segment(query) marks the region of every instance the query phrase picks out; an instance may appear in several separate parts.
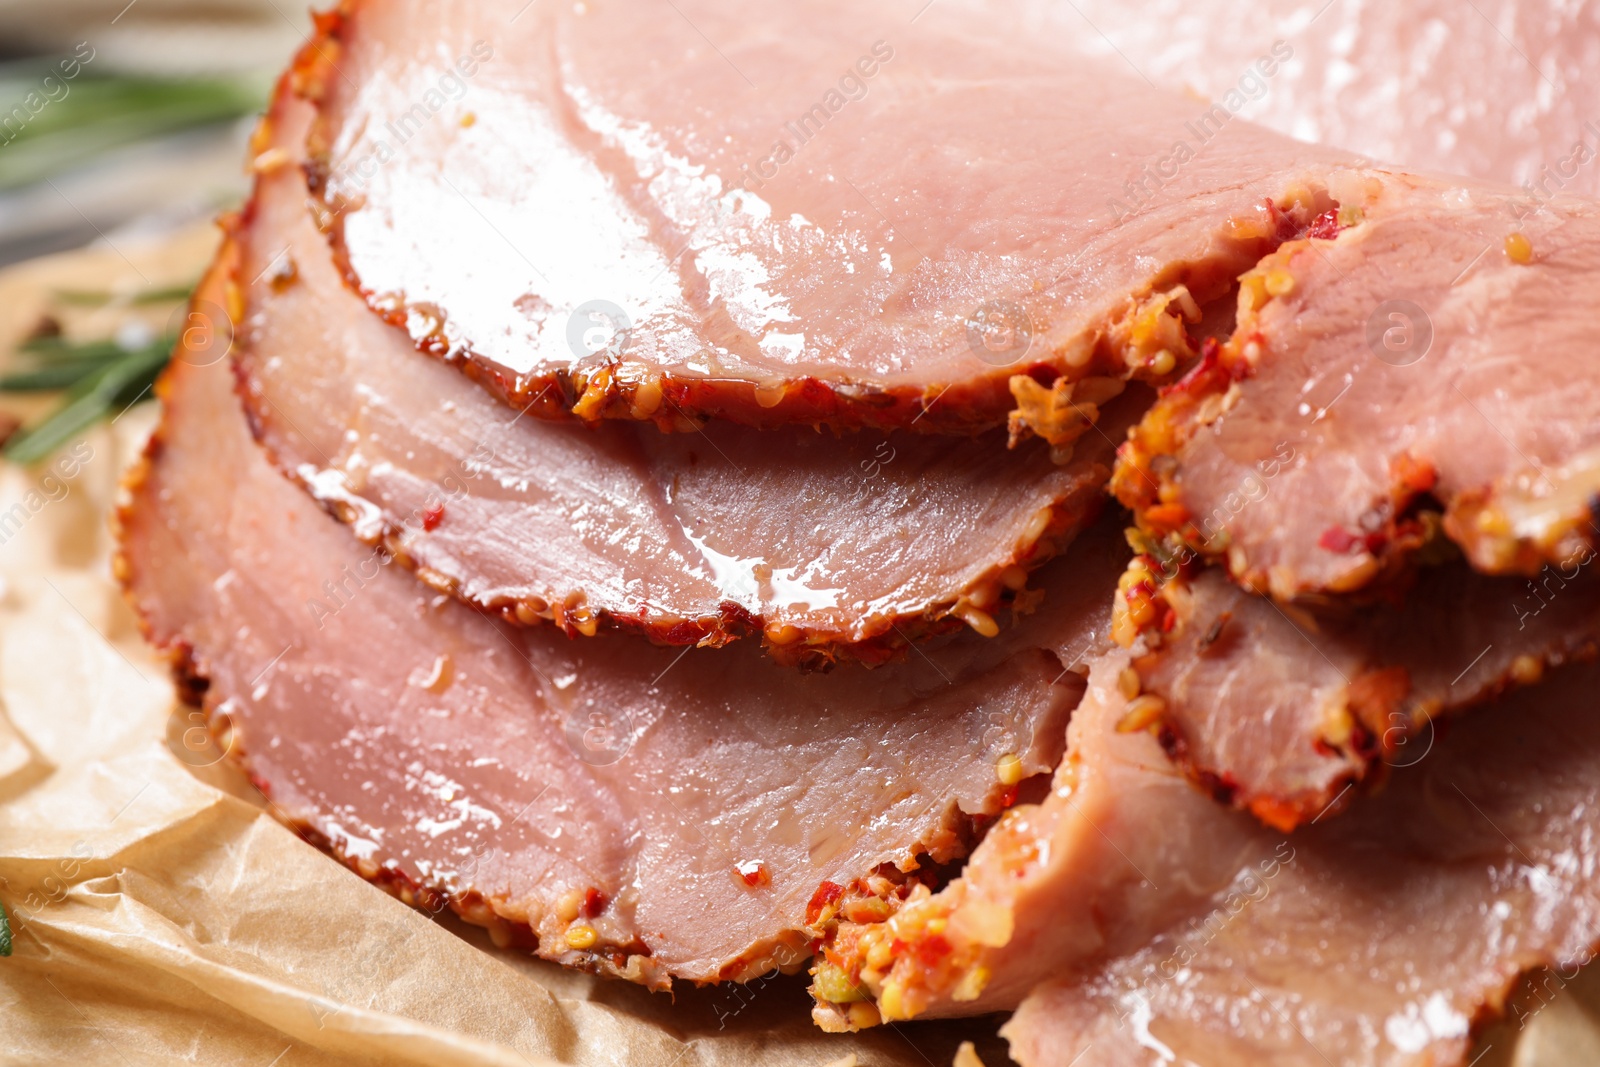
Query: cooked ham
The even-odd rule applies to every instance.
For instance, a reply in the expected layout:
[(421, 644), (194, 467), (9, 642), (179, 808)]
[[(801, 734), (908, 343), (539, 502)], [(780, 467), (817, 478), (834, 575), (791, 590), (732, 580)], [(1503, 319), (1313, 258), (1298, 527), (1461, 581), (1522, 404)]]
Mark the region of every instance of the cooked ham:
[[(1588, 576), (1555, 581), (1534, 593), (1522, 579), (1477, 577), (1458, 564), (1431, 568), (1404, 594), (1403, 603), (1315, 612), (1280, 608), (1269, 599), (1243, 591), (1214, 569), (1162, 583), (1160, 600), (1171, 616), (1153, 651), (1137, 657), (1126, 685), (1142, 694), (1136, 714), (1159, 720), (1163, 744), (1207, 790), (1282, 830), (1329, 815), (1358, 782), (1382, 782), (1385, 768), (1412, 765), (1432, 750), (1437, 721), (1514, 686), (1537, 684), (1548, 668), (1593, 656), (1600, 645), (1600, 587)], [(1160, 580), (1160, 573), (1141, 557), (1135, 580)], [(1151, 627), (1145, 640), (1156, 641), (1160, 627)]]
[(1074, 0), (1070, 6), (1043, 0), (1036, 32), (1072, 35), (1087, 51), (1113, 59), (1127, 55), (1158, 85), (1201, 93), (1237, 116), (1314, 143), (1333, 144), (1427, 173), (1462, 175), (1529, 188), (1534, 197), (1600, 194), (1600, 121), (1586, 86), (1600, 58), (1600, 7), (1561, 0), (1405, 0), (1339, 0), (1257, 0), (1244, 21), (1226, 0)]
[[(1234, 874), (1191, 918), (1095, 970), (1070, 974), (1031, 995), (1006, 1027), (1014, 1058), (1025, 1067), (1134, 1067), (1184, 1063), (1272, 1064), (1276, 1067), (1441, 1067), (1464, 1064), (1477, 1026), (1500, 1013), (1520, 973), (1550, 966), (1565, 980), (1592, 957), (1600, 932), (1600, 854), (1600, 721), (1592, 708), (1600, 671), (1588, 666), (1556, 678), (1462, 724), (1425, 762), (1401, 774), (1382, 796), (1365, 800), (1352, 813), (1283, 838), (1261, 829), (1234, 856)], [(1144, 869), (1160, 882), (1183, 877), (1183, 866)]]
[(1186, 919), (1230, 884), (1264, 830), (1249, 816), (1215, 803), (1190, 785), (1146, 728), (1121, 729), (1130, 709), (1117, 684), (1129, 654), (1089, 648), (1088, 691), (1070, 719), (1067, 755), (1056, 772), (1052, 790), (1039, 803), (1014, 806), (973, 851), (960, 876), (937, 894), (918, 888), (887, 922), (838, 922), (830, 932), (816, 970), (814, 1018), (827, 1030), (858, 1026), (855, 999), (872, 1000), (884, 1021), (969, 1015), (1014, 1008), (1036, 985), (1076, 968), (1141, 949), (1157, 934)]
[(1387, 1065), (1456, 1063), (1475, 1023), (1497, 1012), (1511, 983), (1526, 969), (1582, 961), (1600, 938), (1600, 854), (1600, 728), (1589, 706), (1600, 668), (1573, 668), (1464, 722), (1416, 765), (1396, 772), (1390, 789), (1288, 837), (1207, 799), (1175, 772), (1151, 730), (1128, 728), (1129, 701), (1117, 688), (1127, 653), (1109, 652), (1097, 660), (1069, 730), (1070, 750), (1046, 799), (1008, 812), (973, 853), (960, 877), (936, 894), (919, 888), (886, 923), (838, 923), (818, 963), (815, 988), (836, 994), (814, 1012), (827, 1029), (854, 1026), (853, 998), (872, 1000), (884, 1020), (966, 1015), (1023, 1006), (1008, 1028), (1015, 1058), (1029, 1067), (1145, 1063), (1322, 1063)]
[(1101, 506), (1112, 459), (1111, 427), (1078, 443), (1076, 456), (1058, 467), (1040, 440), (1008, 453), (1003, 430), (975, 439), (897, 433), (838, 435), (798, 427), (766, 432), (717, 423), (698, 434), (666, 434), (644, 424), (562, 425), (512, 413), (451, 369), (419, 355), (404, 334), (379, 320), (343, 287), (305, 207), (307, 190), (297, 159), (312, 109), (285, 91), (277, 102), (258, 147), (273, 160), (241, 231), (240, 282), (249, 317), (235, 353), (253, 426), (284, 469), (369, 543), (381, 546), (436, 587), (514, 623), (552, 619), (574, 637), (608, 622), (670, 644), (717, 644), (753, 632), (785, 660), (826, 665), (843, 645), (859, 658), (882, 659), (899, 645), (963, 620), (992, 635), (998, 608), (1020, 594), (1028, 572), (1065, 544)]
[[(249, 309), (235, 361), (183, 348), (161, 383), (166, 417), (129, 489), (117, 569), (150, 635), (281, 818), (362, 876), (433, 912), (449, 906), (506, 945), (657, 988), (799, 969), (814, 952), (815, 1018), (831, 1030), (1022, 1007), (1008, 1033), (1026, 1066), (1150, 1062), (1433, 1064), (1456, 1058), (1523, 969), (1584, 959), (1600, 940), (1600, 727), (1581, 707), (1600, 670), (1561, 665), (1594, 654), (1592, 539), (1600, 466), (1580, 322), (1600, 294), (1600, 208), (1384, 171), (1238, 123), (974, 4), (939, 4), (894, 17), (854, 3), (482, 5), (350, 0), (302, 53), (255, 148), (259, 188), (195, 305)], [(1143, 533), (1134, 571), (1111, 523), (1087, 524), (1130, 379), (1164, 381), (1200, 356), (1132, 431), (1114, 480)], [(845, 648), (882, 669), (784, 672), (758, 646), (662, 648), (600, 625), (690, 647), (758, 634), (783, 659), (824, 666)], [(1433, 721), (1557, 675), (1434, 742)], [(1238, 322), (1200, 347), (1238, 287)], [(1183, 559), (1178, 576), (1158, 584), (1149, 567)], [(1026, 570), (1062, 551), (1029, 594)]]
[[(661, 986), (670, 978), (744, 979), (808, 956), (807, 907), (819, 887), (960, 857), (977, 828), (1061, 757), (1065, 720), (1082, 689), (1053, 651), (1091, 641), (1118, 568), (1099, 534), (1072, 551), (1098, 564), (1052, 568), (1046, 605), (1031, 623), (991, 642), (971, 635), (929, 644), (902, 665), (805, 675), (776, 668), (750, 643), (708, 650), (654, 648), (627, 638), (573, 642), (551, 630), (510, 628), (430, 591), (362, 545), (272, 467), (251, 439), (223, 363), (201, 367), (181, 350), (161, 388), (167, 414), (124, 515), (119, 569), (153, 640), (179, 658), (278, 813), (362, 873), (431, 908), (448, 903), (469, 919), (555, 960)], [(221, 278), (212, 277), (200, 297), (221, 304)]]
[(1322, 207), (1319, 176), (1345, 156), (1214, 117), (1190, 97), (1156, 91), (1121, 66), (1086, 61), (1066, 42), (972, 5), (933, 5), (912, 16), (838, 0), (759, 4), (618, 2), (581, 5), (432, 4), (419, 0), (350, 2), (298, 75), (302, 91), (319, 101), (323, 119), (312, 142), (320, 214), (348, 280), (423, 349), (457, 362), (529, 414), (653, 420), (667, 430), (694, 427), (703, 415), (763, 426), (795, 422), (962, 433), (1002, 423), (1060, 444), (1075, 437), (1128, 376), (1161, 377), (1191, 352), (1183, 321)]
[(1325, 227), (1269, 256), (1244, 279), (1238, 331), (1152, 408), (1123, 452), (1115, 487), (1147, 531), (1226, 562), (1236, 579), (1281, 599), (1360, 589), (1403, 572), (1439, 534), (1434, 517), (1442, 507), (1443, 530), (1481, 571), (1541, 576), (1587, 564), (1597, 530), (1590, 509), (1600, 487), (1600, 423), (1592, 417), (1600, 372), (1586, 309), (1600, 305), (1600, 206), (1570, 199), (1533, 211), (1516, 196), (1379, 172), (1343, 181), (1344, 205)]

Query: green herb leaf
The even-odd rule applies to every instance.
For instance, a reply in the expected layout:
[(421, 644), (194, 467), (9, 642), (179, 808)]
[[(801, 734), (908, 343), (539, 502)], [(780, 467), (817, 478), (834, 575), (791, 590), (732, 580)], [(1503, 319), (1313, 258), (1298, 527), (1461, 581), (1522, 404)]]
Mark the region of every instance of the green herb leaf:
[(167, 362), (176, 338), (168, 336), (137, 350), (126, 352), (122, 358), (108, 363), (76, 380), (68, 390), (62, 404), (40, 423), (13, 437), (5, 446), (4, 453), (9, 460), (25, 465), (40, 461), (114, 411), (119, 414), (148, 391)]
[(53, 295), (58, 302), (69, 306), (98, 307), (121, 301), (134, 306), (144, 306), (156, 304), (181, 302), (187, 300), (193, 289), (192, 285), (153, 289), (125, 296), (104, 291), (80, 290), (59, 290)]
[(7, 150), (0, 154), (0, 191), (19, 187), (90, 161), (114, 148), (205, 124), (232, 120), (258, 110), (264, 99), (263, 87), (253, 81), (221, 79), (158, 79), (138, 77), (100, 77), (88, 74), (69, 83), (70, 94), (44, 108), (17, 132), (0, 131), (0, 143)]
[(41, 367), (15, 372), (0, 376), (0, 391), (17, 393), (61, 390), (69, 388), (85, 377), (108, 366), (114, 359), (99, 357), (89, 357), (80, 359), (67, 359), (56, 361)]
[(47, 336), (30, 340), (19, 347), (20, 366), (0, 377), (0, 391), (26, 392), (69, 389), (81, 380), (113, 364), (123, 361), (146, 347), (127, 348), (113, 341), (70, 342), (58, 336)]
[(12, 935), (8, 916), (3, 904), (0, 904), (0, 957), (9, 957), (12, 953)]
[(126, 355), (129, 350), (109, 339), (84, 342), (70, 341), (58, 336), (44, 336), (31, 339), (20, 345), (18, 351), (39, 361), (62, 359), (73, 360), (93, 358), (106, 359), (115, 359)]

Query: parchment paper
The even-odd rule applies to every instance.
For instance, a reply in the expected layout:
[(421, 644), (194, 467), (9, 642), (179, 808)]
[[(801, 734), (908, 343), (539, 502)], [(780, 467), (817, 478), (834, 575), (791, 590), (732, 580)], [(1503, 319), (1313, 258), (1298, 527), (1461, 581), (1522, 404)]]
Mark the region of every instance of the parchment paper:
[[(329, 860), (271, 819), (191, 713), (177, 703), (164, 671), (143, 644), (110, 576), (108, 515), (120, 471), (141, 445), (158, 412), (144, 403), (32, 471), (0, 465), (0, 902), (10, 911), (15, 953), (0, 960), (0, 1052), (7, 1064), (240, 1064), (249, 1067), (308, 1067), (315, 1064), (629, 1065), (944, 1066), (967, 1039), (990, 1067), (1007, 1062), (994, 1018), (958, 1024), (907, 1024), (850, 1036), (825, 1036), (810, 1025), (803, 977), (663, 995), (568, 972), (490, 944), (480, 930), (413, 911)], [(118, 244), (26, 264), (0, 274), (0, 354), (54, 312), (70, 336), (107, 336), (136, 318), (159, 330), (172, 311), (121, 306), (63, 311), (51, 299), (57, 288), (135, 291), (194, 281), (216, 242), (209, 226), (145, 247)], [(1600, 1063), (1600, 971), (1544, 976), (1512, 1002), (1516, 1019), (1486, 1033), (1477, 1067), (1544, 1067)], [(6, 409), (32, 415), (42, 403), (6, 400)]]

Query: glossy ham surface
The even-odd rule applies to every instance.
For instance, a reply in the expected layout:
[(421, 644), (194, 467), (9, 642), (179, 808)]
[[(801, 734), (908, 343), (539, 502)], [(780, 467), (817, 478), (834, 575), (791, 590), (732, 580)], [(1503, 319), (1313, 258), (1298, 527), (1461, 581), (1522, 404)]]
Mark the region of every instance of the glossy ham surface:
[[(671, 978), (744, 979), (808, 956), (807, 907), (822, 882), (841, 884), (964, 855), (974, 832), (1015, 798), (1017, 784), (1047, 773), (1062, 754), (1065, 722), (1082, 689), (1052, 650), (1089, 636), (1109, 588), (1053, 587), (1034, 630), (1013, 629), (995, 642), (964, 634), (878, 671), (799, 675), (771, 664), (751, 643), (718, 650), (654, 648), (630, 639), (571, 641), (553, 631), (509, 628), (430, 591), (361, 544), (272, 468), (249, 434), (225, 366), (180, 350), (161, 388), (167, 415), (122, 516), (121, 574), (154, 642), (173, 653), (278, 813), (354, 867), (416, 902), (453, 906), (469, 919), (554, 960), (661, 986)], [(201, 301), (221, 295), (214, 277)]]
[[(1366, 799), (1349, 814), (1284, 838), (1260, 829), (1237, 855), (1234, 875), (1192, 918), (1101, 967), (1048, 985), (1030, 995), (1005, 1029), (1014, 1058), (1025, 1067), (1151, 1067), (1173, 1063), (1268, 1063), (1285, 1067), (1457, 1067), (1465, 1066), (1476, 1028), (1498, 1015), (1521, 972), (1547, 966), (1568, 981), (1600, 940), (1600, 854), (1600, 722), (1593, 705), (1600, 669), (1573, 668), (1464, 722), (1423, 763), (1399, 774), (1384, 795)], [(1146, 867), (1159, 882), (1183, 874)]]
[(1600, 195), (1600, 125), (1587, 84), (1600, 60), (1600, 7), (1566, 0), (1405, 0), (1338, 0), (1260, 0), (1242, 20), (1233, 5), (1192, 0), (1076, 0), (1070, 5), (1032, 3), (1036, 32), (1070, 36), (1089, 52), (1114, 62), (1126, 57), (1157, 85), (1196, 93), (1232, 109), (1238, 117), (1313, 143), (1334, 144), (1416, 170), (1473, 177), (1523, 187), (1538, 201), (1560, 194)]
[(1244, 280), (1237, 332), (1184, 381), (1167, 390), (1123, 449), (1114, 488), (1148, 532), (1226, 562), (1236, 580), (1282, 599), (1365, 589), (1406, 571), (1430, 542), (1448, 536), (1482, 572), (1542, 576), (1589, 556), (1598, 531), (1591, 509), (1600, 485), (1600, 421), (1593, 416), (1600, 375), (1587, 309), (1600, 306), (1600, 207), (1569, 198), (1531, 213), (1517, 197), (1375, 170), (1346, 177), (1339, 219), (1265, 258)]
[(513, 413), (450, 368), (419, 355), (402, 332), (382, 322), (345, 290), (305, 207), (308, 190), (296, 161), (312, 109), (285, 91), (278, 99), (257, 147), (277, 163), (263, 175), (241, 231), (239, 280), (247, 315), (235, 353), (245, 403), (258, 436), (283, 469), (361, 537), (419, 572), (429, 584), (510, 622), (552, 620), (572, 637), (618, 626), (669, 644), (716, 644), (753, 634), (784, 661), (827, 666), (839, 653), (879, 661), (911, 641), (965, 621), (992, 635), (1000, 608), (1022, 593), (1028, 572), (1062, 548), (1102, 506), (1118, 421), (1078, 443), (1075, 457), (1058, 466), (1041, 440), (1008, 451), (1001, 430), (978, 438), (866, 433), (843, 436), (799, 426), (764, 432), (720, 423), (690, 434), (664, 434), (648, 424), (563, 425)]
[(1193, 787), (1146, 728), (1123, 729), (1130, 704), (1117, 685), (1130, 660), (1126, 652), (1102, 647), (1086, 650), (1089, 689), (1070, 720), (1067, 756), (1057, 770), (1051, 791), (1036, 804), (1019, 805), (1008, 812), (975, 849), (959, 877), (938, 893), (917, 892), (885, 922), (839, 923), (829, 934), (813, 990), (819, 1001), (813, 1017), (826, 1029), (850, 1029), (849, 997), (872, 999), (884, 1021), (969, 1015), (1013, 1009), (1037, 984), (1112, 956), (1139, 951), (1155, 935), (1188, 918), (1206, 900), (1229, 885), (1263, 829), (1246, 814), (1218, 805)]
[[(424, 349), (463, 365), (493, 390), (534, 415), (651, 420), (681, 430), (710, 415), (761, 427), (796, 422), (961, 434), (1002, 424), (1060, 443), (1079, 435), (1099, 404), (1128, 376), (1161, 377), (1190, 353), (1184, 322), (1319, 208), (1319, 176), (1347, 157), (1216, 116), (1185, 95), (1157, 91), (1123, 68), (1085, 59), (1060, 37), (1029, 35), (1019, 21), (970, 5), (864, 6), (835, 0), (740, 5), (607, 0), (578, 7), (418, 0), (350, 0), (299, 77), (300, 90), (320, 103), (312, 170), (321, 218), (349, 282)], [(1289, 196), (1288, 217), (1263, 205)]]
[(813, 992), (834, 994), (814, 1011), (824, 1028), (850, 1028), (854, 998), (869, 999), (884, 1020), (965, 1015), (1018, 1007), (1007, 1031), (1016, 1060), (1030, 1067), (1094, 1064), (1235, 1063), (1433, 1065), (1459, 1063), (1475, 1025), (1496, 1013), (1523, 970), (1582, 962), (1600, 938), (1600, 896), (1595, 841), (1600, 808), (1600, 726), (1591, 712), (1597, 668), (1572, 667), (1469, 718), (1378, 796), (1360, 798), (1347, 813), (1284, 835), (1199, 794), (1174, 769), (1151, 730), (1127, 727), (1131, 706), (1117, 685), (1128, 654), (1110, 650), (1093, 661), (1087, 693), (1071, 721), (1068, 752), (1047, 798), (1009, 811), (976, 849), (959, 878), (937, 893), (918, 890), (884, 923), (838, 924), (820, 958)]
[[(1350, 786), (1382, 784), (1391, 770), (1426, 759), (1443, 727), (1438, 721), (1517, 686), (1537, 685), (1550, 667), (1592, 658), (1600, 644), (1600, 586), (1577, 568), (1538, 587), (1520, 579), (1479, 577), (1458, 563), (1427, 569), (1397, 603), (1286, 611), (1269, 599), (1244, 591), (1215, 569), (1160, 583), (1160, 600), (1171, 613), (1164, 634), (1155, 626), (1142, 635), (1155, 648), (1136, 656), (1126, 687), (1142, 696), (1134, 717), (1159, 720), (1163, 745), (1207, 791), (1284, 831), (1327, 816), (1356, 795)], [(1134, 579), (1161, 581), (1142, 557)]]

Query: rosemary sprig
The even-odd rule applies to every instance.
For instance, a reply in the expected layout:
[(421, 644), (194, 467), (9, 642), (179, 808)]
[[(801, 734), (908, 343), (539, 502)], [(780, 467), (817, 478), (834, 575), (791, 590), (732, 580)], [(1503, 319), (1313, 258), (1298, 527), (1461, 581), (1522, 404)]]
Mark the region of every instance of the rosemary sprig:
[[(246, 79), (160, 79), (137, 77), (102, 77), (89, 73), (68, 84), (68, 95), (46, 106), (14, 135), (1, 137), (6, 150), (0, 154), (0, 191), (16, 188), (95, 159), (111, 149), (201, 125), (240, 118), (260, 108), (264, 95), (261, 85)], [(26, 90), (30, 83), (22, 82), (4, 88)], [(2, 98), (8, 100), (21, 93), (13, 91)]]
[(19, 464), (32, 464), (46, 458), (77, 435), (109, 415), (113, 418), (147, 393), (167, 361), (177, 338), (168, 335), (132, 349), (116, 347), (118, 355), (104, 357), (105, 342), (92, 342), (75, 349), (82, 354), (58, 361), (0, 380), (0, 388), (15, 391), (56, 387), (67, 389), (61, 405), (38, 424), (14, 436), (4, 447), (5, 457)]
[(0, 377), (0, 391), (21, 393), (55, 391), (67, 389), (86, 376), (105, 367), (109, 361), (93, 358), (64, 360), (58, 363), (31, 370), (10, 373)]
[[(24, 465), (38, 462), (106, 416), (114, 418), (149, 392), (176, 345), (176, 336), (170, 333), (138, 343), (107, 339), (73, 341), (54, 333), (45, 333), (23, 342), (17, 347), (18, 366), (0, 376), (0, 393), (65, 391), (60, 404), (40, 422), (13, 436), (0, 452), (7, 459)], [(83, 291), (56, 294), (57, 302), (88, 306), (175, 303), (186, 301), (193, 285), (151, 289), (129, 296)]]
[[(31, 364), (30, 370), (46, 370), (79, 364), (102, 364), (114, 361), (126, 355), (128, 349), (111, 340), (100, 340), (89, 342), (70, 342), (58, 336), (44, 336), (31, 339), (19, 346), (18, 352), (26, 364)], [(27, 391), (17, 387), (10, 387), (15, 391)], [(58, 388), (70, 385), (70, 380)]]
[(119, 302), (134, 306), (180, 302), (188, 299), (192, 286), (182, 286), (153, 289), (125, 296), (104, 291), (82, 290), (58, 290), (53, 294), (57, 302), (66, 306), (97, 307)]

